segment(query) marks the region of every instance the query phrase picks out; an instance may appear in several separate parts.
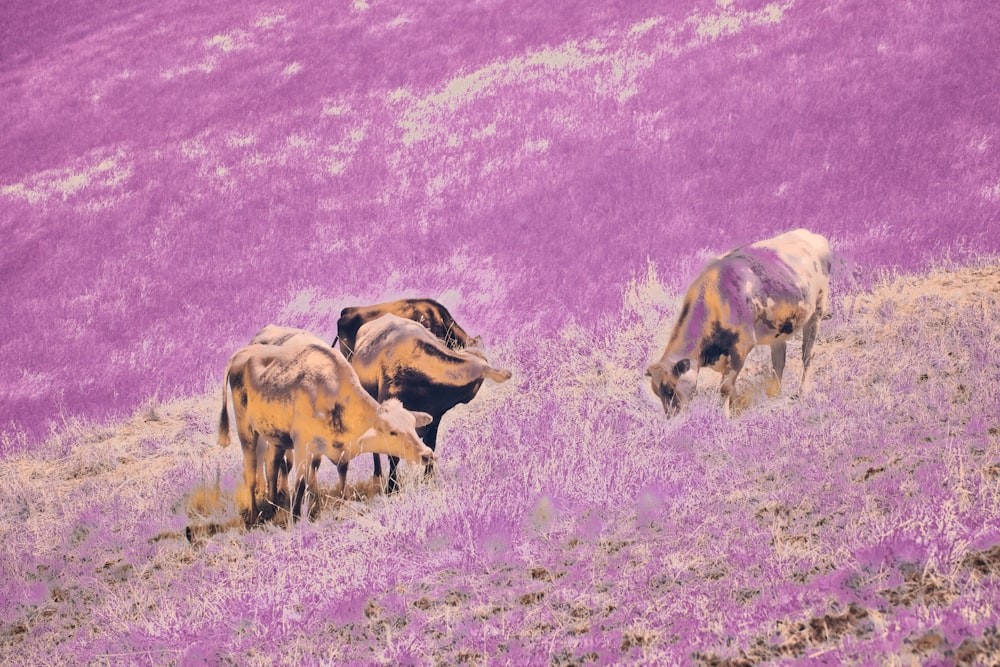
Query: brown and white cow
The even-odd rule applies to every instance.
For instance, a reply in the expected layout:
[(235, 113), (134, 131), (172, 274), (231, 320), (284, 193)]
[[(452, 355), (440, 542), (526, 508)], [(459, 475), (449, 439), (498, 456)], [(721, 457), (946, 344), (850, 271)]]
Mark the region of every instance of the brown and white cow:
[[(275, 502), (276, 494), (288, 495), (288, 475), (291, 469), (293, 453), (291, 449), (275, 451), (271, 449), (274, 445), (265, 438), (259, 438), (257, 450), (258, 469), (257, 474), (258, 487), (269, 490), (268, 498), (271, 503)], [(325, 346), (326, 342), (306, 330), (269, 324), (257, 332), (248, 345), (260, 344), (280, 346), (312, 343)], [(266, 484), (268, 468), (274, 464), (277, 476), (277, 489), (269, 489)], [(234, 388), (234, 406), (245, 404), (246, 398), (240, 395), (243, 390)]]
[(244, 456), (244, 480), (250, 491), (250, 512), (247, 524), (257, 523), (258, 513), (255, 494), (258, 442), (263, 437), (273, 444), (274, 460), (268, 468), (268, 497), (274, 503), (278, 459), (287, 448), (293, 451), (297, 482), (292, 505), (293, 518), (299, 518), (306, 485), (316, 494), (316, 470), (323, 455), (338, 465), (342, 494), (346, 484), (347, 465), (350, 459), (364, 452), (384, 453), (427, 465), (435, 458), (434, 452), (421, 441), (415, 430), (431, 423), (431, 415), (404, 409), (399, 400), (376, 401), (362, 387), (355, 372), (340, 352), (323, 343), (279, 346), (255, 344), (238, 350), (227, 364), (219, 429), (219, 442), (223, 447), (229, 445), (228, 390), (233, 387), (234, 412)]
[(417, 299), (405, 299), (368, 306), (347, 307), (343, 309), (337, 324), (339, 344), (342, 352), (348, 360), (352, 360), (359, 330), (363, 325), (387, 314), (391, 314), (420, 323), (452, 349), (462, 349), (481, 346), (482, 342), (480, 336), (472, 337), (462, 329), (443, 305), (431, 299), (421, 298)]
[(786, 358), (786, 340), (799, 329), (803, 331), (801, 391), (807, 390), (809, 367), (820, 320), (827, 309), (830, 267), (830, 249), (826, 238), (803, 229), (797, 229), (769, 239), (735, 249), (709, 263), (686, 292), (680, 314), (661, 359), (648, 367), (646, 375), (651, 378), (653, 392), (659, 397), (667, 415), (674, 414), (688, 403), (695, 389), (699, 368), (710, 367), (722, 373), (721, 393), (725, 411), (728, 416), (736, 379), (751, 349), (758, 345), (770, 345), (772, 364), (779, 391)]
[[(431, 416), (431, 423), (418, 430), (426, 445), (434, 451), (441, 419), (445, 413), (460, 403), (467, 403), (475, 397), (486, 378), (501, 384), (511, 377), (510, 371), (493, 368), (478, 349), (452, 350), (419, 323), (391, 314), (387, 314), (362, 326), (358, 334), (357, 345), (352, 363), (362, 385), (371, 396), (381, 401), (393, 398), (399, 399), (409, 410), (418, 410)], [(387, 491), (391, 493), (397, 487), (395, 471), (398, 459), (391, 456)], [(375, 475), (381, 476), (380, 459), (375, 455)], [(425, 472), (432, 471), (429, 464)]]

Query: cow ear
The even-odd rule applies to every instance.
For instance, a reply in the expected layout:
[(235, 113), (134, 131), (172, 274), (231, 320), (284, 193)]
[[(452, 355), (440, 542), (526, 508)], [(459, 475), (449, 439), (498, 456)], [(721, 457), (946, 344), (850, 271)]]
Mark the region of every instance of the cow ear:
[(645, 372), (645, 377), (652, 377), (653, 375), (653, 370), (655, 366), (655, 364), (648, 366)]
[(690, 359), (683, 359), (676, 363), (672, 370), (672, 374), (677, 377), (689, 371), (691, 367)]
[(415, 411), (411, 414), (413, 414), (416, 420), (415, 427), (420, 428), (428, 425), (434, 420), (430, 414), (423, 412)]

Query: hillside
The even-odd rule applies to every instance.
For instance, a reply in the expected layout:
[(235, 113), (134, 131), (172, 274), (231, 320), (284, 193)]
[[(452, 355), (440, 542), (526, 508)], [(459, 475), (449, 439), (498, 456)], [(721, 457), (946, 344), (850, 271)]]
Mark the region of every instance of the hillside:
[[(922, 271), (947, 258), (961, 265), (999, 251), (1000, 169), (996, 137), (1000, 136), (1000, 7), (990, 0), (896, 1), (686, 0), (668, 3), (587, 0), (562, 6), (526, 1), (359, 0), (321, 3), (64, 0), (6, 8), (0, 27), (0, 313), (0, 453), (31, 448), (68, 420), (126, 417), (145, 401), (198, 393), (233, 349), (269, 321), (330, 333), (332, 310), (406, 296), (438, 297), (491, 344), (503, 344), (527, 323), (546, 339), (572, 320), (588, 326), (617, 313), (620, 287), (655, 263), (665, 284), (679, 291), (705, 256), (802, 226), (829, 237), (843, 262), (842, 288), (868, 288), (883, 271)], [(510, 351), (523, 366), (532, 366), (532, 344)]]
[[(107, 426), (70, 423), (36, 449), (0, 460), (0, 600), (0, 663), (297, 664), (307, 662), (398, 664), (581, 664), (592, 663), (747, 665), (804, 659), (825, 664), (996, 664), (1000, 659), (997, 610), (1000, 606), (1000, 269), (990, 263), (897, 277), (868, 292), (840, 295), (818, 341), (813, 391), (797, 398), (798, 347), (791, 344), (783, 398), (764, 397), (766, 353), (755, 352), (740, 383), (742, 412), (729, 422), (720, 416), (714, 397), (717, 384), (706, 371), (690, 412), (666, 421), (642, 380), (643, 363), (656, 354), (676, 313), (677, 297), (652, 272), (627, 286), (619, 313), (591, 328), (569, 324), (547, 343), (535, 368), (514, 367), (513, 381), (485, 387), (477, 399), (445, 419), (437, 478), (424, 484), (405, 465), (404, 490), (393, 498), (371, 493), (369, 457), (356, 458), (349, 479), (364, 500), (325, 500), (317, 519), (289, 530), (277, 525), (246, 532), (237, 524), (239, 450), (215, 445), (219, 391), (167, 402), (150, 401), (130, 419)], [(333, 490), (336, 475), (328, 461), (320, 474), (326, 494)], [(490, 358), (509, 359), (512, 342), (490, 346)]]

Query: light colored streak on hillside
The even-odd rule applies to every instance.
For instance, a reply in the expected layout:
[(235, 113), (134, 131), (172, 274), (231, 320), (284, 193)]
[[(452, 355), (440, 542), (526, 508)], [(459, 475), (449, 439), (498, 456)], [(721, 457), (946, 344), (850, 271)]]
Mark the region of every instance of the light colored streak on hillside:
[[(653, 17), (636, 23), (625, 31), (611, 30), (600, 37), (584, 41), (570, 40), (557, 47), (547, 48), (509, 59), (495, 61), (470, 73), (458, 75), (439, 90), (422, 97), (400, 88), (389, 95), (389, 102), (403, 107), (398, 125), (404, 130), (403, 144), (408, 147), (416, 143), (435, 140), (440, 132), (445, 131), (453, 115), (482, 98), (499, 96), (509, 88), (562, 92), (572, 76), (583, 71), (593, 72), (591, 83), (593, 91), (622, 103), (639, 93), (637, 79), (652, 67), (658, 59), (702, 46), (705, 42), (736, 33), (753, 25), (773, 25), (779, 23), (793, 2), (772, 3), (754, 12), (736, 11), (726, 5), (713, 14), (691, 16), (676, 26), (669, 26), (662, 17)], [(698, 39), (680, 43), (687, 26), (693, 26)]]
[[(415, 213), (423, 232), (429, 229), (439, 210), (449, 206), (450, 196), (479, 179), (510, 179), (528, 172), (551, 173), (546, 149), (563, 136), (575, 141), (600, 139), (609, 129), (584, 111), (603, 101), (620, 106), (643, 94), (643, 77), (665, 58), (673, 58), (754, 26), (774, 26), (795, 3), (791, 0), (750, 11), (738, 10), (725, 1), (713, 13), (692, 15), (676, 22), (657, 15), (585, 40), (573, 40), (510, 58), (496, 60), (474, 70), (461, 72), (438, 88), (421, 93), (403, 87), (388, 94), (387, 105), (400, 133), (396, 150), (389, 153), (388, 165), (398, 178), (398, 197), (418, 201)], [(669, 116), (640, 114), (630, 121), (644, 141), (663, 142), (671, 139)], [(498, 202), (462, 201), (469, 215)], [(533, 100), (546, 99), (544, 108), (531, 107)], [(511, 197), (524, 196), (512, 188)]]
[(11, 199), (21, 199), (33, 205), (53, 199), (65, 201), (81, 193), (91, 194), (95, 197), (108, 195), (108, 191), (119, 191), (133, 173), (133, 164), (122, 148), (112, 153), (103, 153), (93, 152), (89, 156), (78, 161), (77, 165), (59, 169), (51, 169), (36, 173), (24, 181), (0, 187), (0, 194)]
[[(199, 57), (195, 55), (196, 62), (189, 62), (160, 70), (160, 78), (167, 81), (190, 74), (198, 73), (209, 74), (215, 71), (236, 54), (258, 48), (275, 39), (275, 35), (267, 35), (280, 26), (288, 30), (290, 24), (283, 13), (264, 13), (257, 18), (246, 28), (238, 27), (206, 37), (201, 40), (202, 51)], [(301, 64), (293, 63), (284, 68), (284, 75), (289, 76), (301, 71)]]

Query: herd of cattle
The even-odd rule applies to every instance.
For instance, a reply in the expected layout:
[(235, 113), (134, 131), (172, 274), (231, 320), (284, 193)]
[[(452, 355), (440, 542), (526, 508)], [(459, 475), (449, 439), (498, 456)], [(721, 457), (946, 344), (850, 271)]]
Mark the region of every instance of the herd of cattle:
[[(469, 336), (442, 305), (430, 299), (407, 299), (369, 306), (344, 308), (337, 324), (337, 340), (329, 344), (304, 330), (268, 325), (229, 359), (225, 373), (218, 442), (225, 447), (230, 443), (228, 397), (232, 394), (234, 415), (244, 457), (244, 480), (251, 496), (247, 524), (255, 524), (265, 511), (273, 511), (292, 471), (297, 482), (290, 496), (292, 517), (299, 518), (306, 487), (316, 497), (316, 472), (324, 455), (337, 465), (342, 495), (345, 491), (349, 460), (367, 451), (374, 455), (374, 475), (382, 478), (380, 454), (389, 456), (388, 493), (397, 489), (396, 468), (400, 458), (432, 470), (441, 418), (454, 406), (473, 400), (486, 378), (498, 383), (508, 380), (512, 373), (491, 366), (483, 353), (480, 338)], [(709, 262), (686, 292), (680, 313), (662, 357), (645, 372), (669, 416), (686, 406), (694, 392), (699, 368), (708, 367), (722, 373), (721, 395), (727, 416), (737, 376), (753, 346), (769, 344), (776, 386), (780, 390), (788, 337), (802, 329), (803, 391), (808, 386), (808, 373), (819, 322), (827, 310), (830, 263), (829, 243), (821, 236), (801, 229), (731, 251)], [(255, 495), (260, 484), (265, 484), (266, 504), (260, 508)]]

